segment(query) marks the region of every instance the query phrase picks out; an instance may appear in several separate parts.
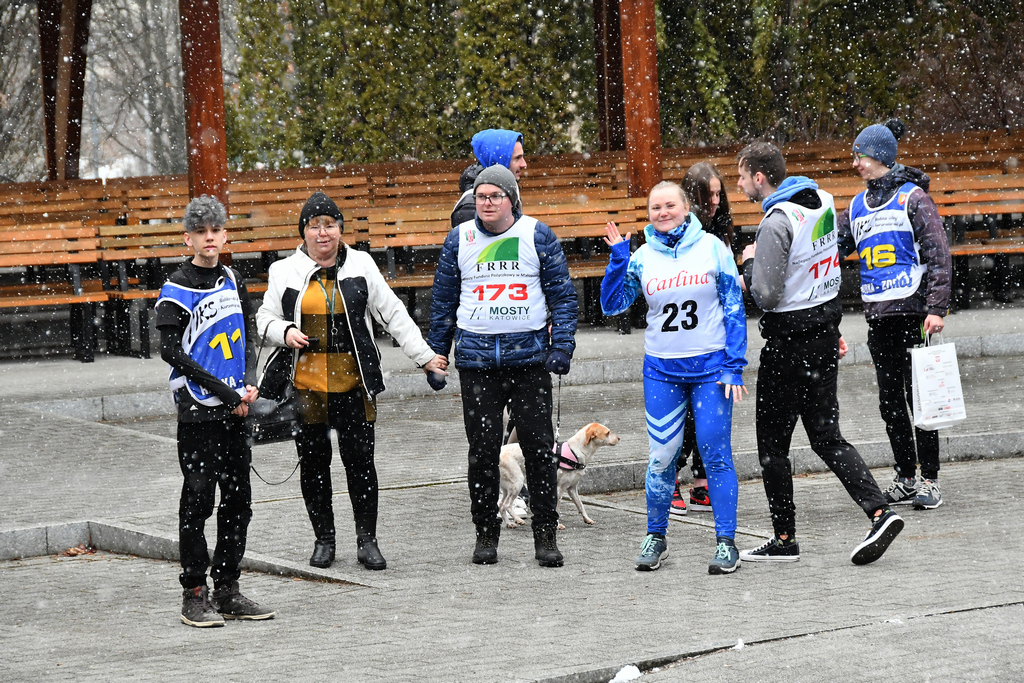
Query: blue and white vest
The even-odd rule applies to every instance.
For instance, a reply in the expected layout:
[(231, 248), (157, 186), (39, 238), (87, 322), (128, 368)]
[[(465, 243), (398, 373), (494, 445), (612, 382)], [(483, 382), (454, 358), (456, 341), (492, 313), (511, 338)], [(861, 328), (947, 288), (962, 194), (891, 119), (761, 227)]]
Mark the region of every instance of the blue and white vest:
[(506, 231), (499, 235), (488, 235), (480, 231), (475, 220), (467, 221), (459, 226), (459, 247), (458, 260), (461, 279), (461, 289), (456, 324), (460, 329), (479, 334), (498, 334), (540, 330), (547, 325), (549, 313), (540, 278), (540, 262), (535, 243), (537, 220), (528, 216), (522, 216)]
[(920, 260), (919, 249), (907, 211), (909, 196), (919, 189), (918, 185), (907, 182), (890, 199), (878, 207), (869, 207), (866, 201), (866, 192), (860, 192), (850, 204), (850, 218), (852, 235), (855, 241), (860, 259), (861, 293), (863, 301), (874, 302), (897, 300), (907, 298), (916, 292), (927, 268)]
[[(220, 278), (212, 290), (196, 290), (169, 282), (163, 285), (156, 306), (165, 302), (180, 306), (190, 314), (190, 321), (182, 336), (182, 346), (186, 353), (202, 367), (243, 396), (246, 392), (244, 381), (245, 363), (245, 322), (237, 286), (231, 273), (227, 270), (228, 276)], [(222, 405), (221, 399), (172, 368), (169, 379), (172, 392), (184, 387), (197, 402), (206, 406)]]
[(658, 358), (688, 358), (726, 348), (726, 338), (723, 309), (719, 297), (717, 286), (716, 258), (713, 238), (701, 239), (676, 257), (645, 243), (641, 248), (643, 261), (641, 288), (649, 307), (645, 335), (645, 353)]

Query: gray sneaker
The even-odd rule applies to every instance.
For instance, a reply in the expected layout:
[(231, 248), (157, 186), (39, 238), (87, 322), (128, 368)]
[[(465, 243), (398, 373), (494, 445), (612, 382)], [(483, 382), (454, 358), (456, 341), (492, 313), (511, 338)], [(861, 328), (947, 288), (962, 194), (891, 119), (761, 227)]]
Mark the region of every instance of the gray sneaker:
[(667, 543), (664, 534), (648, 534), (642, 543), (640, 555), (638, 557), (635, 568), (639, 571), (653, 571), (659, 569), (662, 560), (668, 557)]
[(735, 572), (740, 564), (739, 553), (735, 544), (734, 539), (726, 537), (718, 537), (717, 541), (716, 552), (709, 565), (708, 569), (708, 573), (712, 575), (720, 575)]
[(913, 501), (913, 507), (918, 510), (925, 510), (934, 509), (940, 506), (943, 502), (938, 482), (935, 480), (923, 479), (918, 487), (918, 491)]
[(887, 504), (892, 505), (908, 505), (914, 503), (916, 497), (918, 492), (918, 486), (916, 478), (906, 478), (897, 476), (890, 485), (883, 492)]
[(225, 619), (250, 620), (261, 620), (270, 619), (277, 615), (275, 611), (263, 607), (242, 595), (239, 590), (238, 582), (236, 581), (231, 584), (214, 590), (211, 600), (212, 607)]
[(203, 586), (183, 590), (183, 603), (180, 617), (182, 622), (193, 627), (219, 627), (225, 624), (224, 618), (216, 611), (210, 602), (208, 592), (208, 586)]

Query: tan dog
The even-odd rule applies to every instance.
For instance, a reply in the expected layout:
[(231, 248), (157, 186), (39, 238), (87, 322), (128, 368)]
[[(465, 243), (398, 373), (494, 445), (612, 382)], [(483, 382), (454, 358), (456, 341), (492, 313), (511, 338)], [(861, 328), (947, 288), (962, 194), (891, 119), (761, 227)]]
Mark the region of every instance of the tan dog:
[[(585, 469), (594, 453), (600, 446), (615, 446), (620, 438), (600, 423), (590, 423), (570, 438), (563, 447), (564, 459), (560, 460), (557, 475), (557, 498), (556, 509), (567, 492), (587, 525), (596, 523), (586, 513), (578, 491)], [(499, 467), (500, 473), (499, 513), (506, 527), (513, 528), (526, 523), (513, 509), (513, 504), (525, 484), (525, 460), (519, 443), (510, 442), (501, 448)], [(558, 529), (565, 529), (560, 523)]]

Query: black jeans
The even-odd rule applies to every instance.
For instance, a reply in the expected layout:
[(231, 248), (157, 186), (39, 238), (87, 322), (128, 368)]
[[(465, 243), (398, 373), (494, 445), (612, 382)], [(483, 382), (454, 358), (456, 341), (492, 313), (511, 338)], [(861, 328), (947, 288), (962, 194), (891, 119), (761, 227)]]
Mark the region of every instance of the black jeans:
[(923, 344), (922, 319), (915, 316), (895, 316), (870, 320), (867, 341), (875, 368), (879, 390), (879, 406), (894, 455), (895, 463), (894, 469), (900, 477), (911, 478), (916, 475), (916, 466), (919, 460), (922, 476), (927, 479), (937, 479), (939, 472), (939, 436), (937, 431), (926, 431), (913, 428), (908, 406), (912, 404), (912, 374), (909, 348)]
[(332, 499), (333, 493), (331, 473), (332, 449), (330, 434), (331, 428), (336, 429), (340, 456), (345, 467), (349, 496), (354, 515), (357, 536), (375, 536), (378, 511), (378, 478), (374, 463), (375, 436), (374, 423), (367, 420), (362, 391), (358, 389), (341, 394), (328, 394), (327, 422), (302, 425), (295, 441), (300, 463), (300, 480), (303, 497), (316, 539), (334, 543), (336, 534)]
[(791, 438), (798, 417), (802, 420), (813, 450), (838, 477), (851, 497), (869, 517), (877, 510), (885, 506), (885, 500), (876, 482), (856, 449), (843, 438), (840, 432), (837, 393), (839, 332), (834, 328), (827, 328), (816, 333), (795, 338), (770, 338), (761, 352), (757, 383), (756, 410), (756, 427), (759, 455), (765, 489), (776, 535), (795, 534), (795, 507), (793, 499), (792, 470), (789, 454)]
[(245, 552), (248, 525), (251, 519), (251, 491), (249, 473), (251, 455), (242, 418), (234, 416), (224, 420), (189, 423), (179, 422), (177, 430), (179, 463), (184, 478), (179, 505), (179, 545), (182, 569), (179, 579), (182, 587), (187, 589), (206, 585), (206, 569), (211, 566), (204, 529), (206, 520), (212, 515), (218, 484), (220, 489), (220, 503), (217, 509), (217, 540), (210, 575), (216, 587), (229, 585), (240, 577), (239, 564)]
[(534, 529), (557, 524), (558, 515), (555, 509), (557, 485), (557, 461), (553, 453), (554, 437), (551, 421), (552, 406), (551, 375), (540, 365), (524, 367), (483, 370), (460, 369), (465, 428), (469, 443), (468, 476), (473, 521), (478, 526), (497, 526), (497, 504), (500, 485), (499, 457), (503, 439), (503, 408), (509, 404), (516, 426), (518, 439), (524, 455)]

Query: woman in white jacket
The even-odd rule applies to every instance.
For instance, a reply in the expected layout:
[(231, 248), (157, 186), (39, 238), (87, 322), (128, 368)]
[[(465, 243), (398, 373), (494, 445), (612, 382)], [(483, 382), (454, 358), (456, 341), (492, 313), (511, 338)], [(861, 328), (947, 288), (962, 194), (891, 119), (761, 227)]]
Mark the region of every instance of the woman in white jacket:
[(304, 423), (296, 437), (303, 497), (316, 538), (310, 565), (328, 568), (335, 558), (335, 530), (332, 500), (330, 429), (337, 430), (340, 455), (346, 469), (349, 494), (355, 518), (358, 561), (369, 569), (386, 569), (386, 563), (377, 546), (378, 481), (373, 459), (376, 395), (385, 389), (378, 350), (372, 334), (372, 315), (399, 344), (403, 352), (425, 371), (446, 374), (447, 359), (431, 351), (403, 305), (384, 280), (369, 254), (348, 248), (341, 240), (343, 217), (335, 202), (318, 191), (307, 202), (300, 216), (299, 232), (304, 242), (293, 255), (270, 266), (268, 290), (256, 317), (259, 334), (267, 343), (292, 349), (292, 381), (302, 397)]

